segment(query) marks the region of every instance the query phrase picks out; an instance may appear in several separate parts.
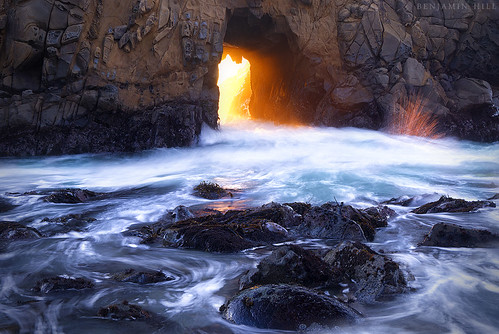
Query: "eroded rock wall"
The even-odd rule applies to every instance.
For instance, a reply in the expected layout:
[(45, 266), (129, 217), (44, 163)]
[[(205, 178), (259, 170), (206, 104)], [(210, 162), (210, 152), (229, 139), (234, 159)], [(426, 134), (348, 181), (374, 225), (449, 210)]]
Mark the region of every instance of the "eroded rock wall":
[[(400, 112), (410, 95), (423, 96), (427, 101), (427, 111), (439, 117), (442, 131), (465, 138), (490, 141), (499, 139), (499, 122), (492, 106), (499, 72), (497, 58), (499, 53), (498, 26), (499, 10), (492, 1), (484, 8), (459, 0), (454, 1), (458, 6), (449, 10), (436, 0), (342, 0), (338, 1), (300, 0), (131, 0), (107, 2), (103, 0), (2, 0), (0, 7), (0, 155), (52, 154), (109, 151), (133, 151), (152, 147), (186, 145), (195, 142), (203, 123), (216, 128), (219, 91), (216, 84), (224, 41), (255, 55), (255, 67), (265, 53), (273, 61), (286, 57), (283, 79), (273, 78), (269, 83), (272, 92), (253, 101), (255, 115), (268, 104), (276, 104), (275, 109), (259, 112), (261, 117), (276, 118), (275, 112), (290, 114), (283, 119), (334, 126), (347, 125), (379, 129), (387, 126), (393, 113)], [(246, 45), (230, 22), (237, 15), (255, 32), (252, 45)], [(277, 57), (272, 51), (280, 46), (284, 42), (286, 52)]]

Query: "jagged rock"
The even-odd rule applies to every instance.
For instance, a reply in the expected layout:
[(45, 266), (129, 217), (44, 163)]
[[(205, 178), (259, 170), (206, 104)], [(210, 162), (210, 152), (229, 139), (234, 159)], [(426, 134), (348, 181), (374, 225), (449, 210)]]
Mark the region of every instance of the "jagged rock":
[(94, 284), (90, 281), (84, 278), (74, 278), (62, 276), (57, 276), (55, 277), (47, 278), (37, 282), (32, 291), (46, 293), (57, 291), (74, 290), (80, 290), (84, 289), (93, 288)]
[(244, 289), (259, 285), (284, 283), (287, 284), (296, 284), (310, 288), (337, 285), (341, 279), (339, 273), (311, 251), (307, 250), (295, 245), (288, 245), (277, 248), (273, 251), (271, 255), (262, 260), (255, 269), (251, 269), (240, 278), (240, 289)]
[(444, 212), (468, 212), (475, 211), (480, 208), (491, 207), (496, 207), (496, 203), (489, 201), (468, 201), (461, 199), (456, 199), (446, 196), (442, 196), (439, 200), (434, 202), (428, 203), (417, 208), (412, 211), (417, 214), (435, 213)]
[(231, 193), (219, 185), (215, 183), (202, 181), (202, 182), (194, 187), (194, 195), (204, 198), (209, 199), (219, 199), (229, 195)]
[(62, 203), (81, 203), (86, 202), (97, 197), (102, 194), (97, 193), (84, 189), (61, 189), (63, 190), (58, 190), (54, 192), (49, 195), (42, 198), (45, 202)]
[(78, 24), (67, 27), (62, 37), (61, 43), (64, 44), (68, 44), (77, 41), (80, 37), (83, 28), (83, 24)]
[(35, 239), (42, 237), (39, 231), (33, 228), (24, 226), (24, 225), (14, 222), (10, 222), (2, 221), (0, 224), (0, 239), (9, 240)]
[(67, 233), (73, 231), (81, 232), (85, 230), (87, 226), (96, 220), (95, 218), (87, 217), (81, 214), (71, 214), (55, 218), (47, 218), (42, 219), (42, 223), (48, 223), (47, 225), (37, 228), (45, 234), (49, 236), (61, 233)]
[(115, 40), (120, 40), (127, 31), (127, 27), (126, 25), (123, 25), (115, 27), (113, 31), (113, 35)]
[[(80, 112), (78, 117), (57, 117), (54, 104), (38, 103), (39, 108), (10, 101), (0, 108), (0, 116), (10, 121), (0, 124), (0, 155), (26, 155), (110, 151), (132, 151), (164, 145), (171, 146), (188, 145), (196, 141), (204, 122), (216, 128), (219, 94), (216, 79), (225, 44), (235, 58), (245, 56), (252, 64), (252, 94), (250, 108), (252, 118), (271, 120), (281, 123), (294, 122), (332, 126), (352, 126), (381, 129), (399, 100), (385, 97), (402, 86), (407, 90), (430, 85), (441, 74), (454, 74), (443, 85), (451, 102), (437, 100), (428, 110), (435, 115), (450, 114), (439, 119), (445, 134), (481, 141), (497, 141), (499, 137), (499, 119), (494, 112), (477, 111), (478, 105), (489, 103), (486, 84), (474, 82), (471, 90), (459, 89), (461, 78), (471, 76), (497, 86), (499, 66), (495, 60), (499, 50), (496, 19), (497, 11), (464, 9), (465, 1), (461, 0), (452, 5), (463, 5), (462, 10), (433, 10), (441, 5), (437, 0), (398, 0), (326, 2), (302, 1), (235, 1), (197, 2), (185, 8), (178, 1), (126, 0), (118, 11), (110, 2), (81, 0), (63, 1), (6, 1), (0, 18), (1, 42), (0, 89), (16, 95), (27, 89), (33, 90), (35, 100), (50, 92), (61, 92), (78, 80), (84, 80), (86, 87), (61, 101), (61, 110), (67, 105)], [(120, 88), (111, 105), (104, 103), (90, 109), (77, 106), (86, 90), (100, 91), (110, 84)], [(406, 65), (405, 73), (396, 73), (399, 62)], [(346, 84), (354, 76), (357, 84)], [(427, 69), (422, 79), (421, 64)], [(469, 107), (469, 112), (456, 113)], [(387, 73), (376, 70), (386, 68)]]
[(489, 83), (483, 80), (476, 79), (470, 78), (462, 78), (455, 82), (454, 86), (458, 100), (458, 105), (459, 109), (468, 109), (472, 107), (475, 107), (486, 104), (492, 105), (492, 91), (491, 87)]
[(499, 235), (491, 233), (490, 231), (485, 230), (464, 228), (457, 225), (446, 223), (436, 223), (431, 229), (429, 233), (419, 245), (424, 246), (453, 247), (484, 247), (499, 244)]
[(426, 71), (423, 65), (414, 58), (407, 58), (407, 59), (404, 65), (403, 76), (407, 84), (418, 87), (425, 85), (427, 77), (426, 75)]
[(126, 270), (112, 275), (112, 279), (121, 282), (128, 282), (142, 284), (146, 284), (155, 283), (173, 280), (175, 278), (165, 275), (162, 271), (150, 272), (139, 272), (134, 269), (128, 269)]
[(337, 326), (354, 323), (361, 316), (358, 312), (336, 299), (302, 287), (287, 285), (266, 285), (257, 288), (244, 290), (232, 298), (220, 308), (224, 318), (236, 324), (261, 328), (285, 330), (302, 330), (315, 323), (323, 326)]
[(345, 241), (329, 252), (324, 257), (324, 261), (329, 264), (340, 273), (343, 278), (352, 282), (355, 290), (354, 295), (359, 301), (370, 303), (393, 294), (401, 293), (407, 291), (406, 281), (397, 263), (385, 256), (377, 253), (367, 246), (361, 243)]
[(140, 307), (136, 305), (130, 304), (126, 301), (124, 301), (120, 304), (113, 304), (106, 307), (99, 309), (98, 316), (106, 318), (110, 318), (116, 320), (143, 320), (152, 318), (151, 314)]
[(488, 198), (488, 200), (495, 200), (499, 199), (499, 193), (497, 193), (492, 196), (493, 197)]

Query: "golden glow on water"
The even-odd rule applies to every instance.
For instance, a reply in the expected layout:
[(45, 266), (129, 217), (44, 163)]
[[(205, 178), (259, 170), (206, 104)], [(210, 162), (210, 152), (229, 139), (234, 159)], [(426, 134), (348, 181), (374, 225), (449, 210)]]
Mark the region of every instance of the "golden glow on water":
[(250, 119), (249, 107), (249, 103), (251, 96), (250, 71), (250, 65), (249, 61), (242, 57), (242, 62), (238, 64), (228, 55), (226, 55), (219, 65), (219, 76), (218, 85), (220, 90), (219, 109), (219, 116), (221, 124), (232, 122), (243, 119)]

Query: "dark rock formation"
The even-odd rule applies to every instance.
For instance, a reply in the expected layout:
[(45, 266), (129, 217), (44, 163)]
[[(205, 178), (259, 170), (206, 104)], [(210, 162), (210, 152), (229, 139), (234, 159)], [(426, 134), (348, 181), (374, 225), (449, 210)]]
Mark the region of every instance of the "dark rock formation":
[(436, 223), (431, 229), (429, 233), (420, 244), (422, 246), (454, 247), (484, 247), (499, 243), (499, 236), (486, 230), (464, 228), (457, 225), (445, 223)]
[(15, 208), (17, 206), (13, 204), (7, 199), (3, 198), (1, 198), (0, 196), (0, 213), (6, 212), (11, 210)]
[(336, 326), (344, 324), (351, 324), (361, 316), (358, 312), (334, 298), (301, 287), (288, 285), (267, 285), (256, 288), (244, 290), (231, 299), (220, 308), (225, 319), (240, 325), (244, 325), (261, 328), (288, 330), (304, 329), (313, 324), (328, 326)]
[(223, 198), (223, 197), (232, 195), (231, 193), (219, 185), (215, 183), (202, 181), (201, 183), (194, 187), (194, 195), (207, 199), (211, 199), (211, 200)]
[(58, 190), (53, 192), (49, 195), (42, 198), (45, 202), (60, 203), (81, 203), (86, 202), (97, 197), (102, 194), (97, 193), (84, 189), (64, 189)]
[(240, 289), (248, 288), (256, 285), (275, 284), (283, 283), (288, 284), (295, 284), (307, 287), (326, 287), (338, 284), (341, 278), (336, 269), (332, 269), (329, 265), (311, 251), (306, 250), (301, 247), (293, 245), (287, 245), (274, 250), (271, 255), (262, 260), (255, 269), (248, 271), (245, 275), (240, 278)]
[(375, 228), (387, 226), (387, 219), (395, 214), (394, 211), (386, 207), (377, 207), (360, 210), (347, 205), (339, 204), (327, 203), (319, 207), (313, 207), (308, 210), (302, 208), (303, 222), (296, 229), (298, 235), (310, 237), (329, 238), (340, 240), (373, 241), (375, 233)]
[[(360, 210), (347, 205), (334, 204), (328, 203), (320, 207), (316, 207), (303, 203), (293, 203), (289, 205), (283, 205), (276, 203), (270, 203), (260, 207), (243, 210), (229, 210), (225, 214), (219, 213), (191, 218), (173, 223), (170, 219), (146, 226), (133, 227), (124, 234), (141, 237), (145, 243), (151, 243), (159, 241), (168, 246), (191, 248), (215, 252), (232, 252), (300, 237), (327, 238), (341, 240), (373, 240), (375, 233), (375, 228), (386, 226), (388, 215), (393, 215), (393, 211), (385, 207), (378, 207)], [(301, 214), (295, 212), (291, 206), (295, 207)]]
[(468, 212), (475, 211), (480, 208), (489, 207), (496, 207), (496, 203), (489, 201), (468, 201), (461, 199), (456, 199), (446, 196), (442, 196), (438, 201), (432, 202), (419, 207), (412, 211), (417, 214), (435, 213), (444, 212)]
[(90, 281), (84, 278), (73, 278), (61, 276), (57, 276), (55, 277), (47, 278), (37, 282), (32, 291), (46, 293), (57, 291), (74, 290), (80, 290), (94, 287), (94, 284)]
[(497, 193), (492, 196), (493, 197), (488, 198), (488, 200), (495, 200), (499, 199), (499, 193)]
[(403, 292), (407, 290), (406, 281), (398, 264), (387, 257), (377, 253), (367, 246), (358, 242), (348, 242), (343, 242), (324, 256), (324, 261), (332, 266), (333, 269), (338, 271), (344, 279), (353, 283), (354, 295), (359, 301), (371, 303), (384, 297)]
[(110, 318), (116, 320), (144, 320), (152, 318), (151, 314), (140, 307), (136, 305), (130, 304), (126, 301), (124, 301), (120, 304), (115, 304), (99, 309), (98, 316), (106, 318)]
[(33, 239), (37, 239), (41, 237), (41, 233), (37, 230), (33, 228), (24, 226), (24, 225), (14, 222), (8, 222), (2, 221), (4, 222), (0, 222), (0, 239), (9, 240)]
[[(253, 1), (225, 0), (214, 3), (190, 3), (171, 0), (127, 0), (119, 8), (103, 1), (82, 1), (28, 0), (3, 2), (0, 6), (0, 147), (0, 155), (28, 155), (115, 151), (135, 151), (153, 147), (189, 145), (196, 141), (203, 123), (216, 128), (219, 93), (217, 85), (218, 68), (224, 49), (233, 52), (234, 59), (244, 55), (252, 64), (251, 80), (253, 93), (249, 109), (253, 117), (277, 121), (374, 128), (389, 127), (394, 115), (411, 112), (407, 100), (420, 95), (426, 102), (426, 110), (438, 119), (440, 132), (475, 140), (494, 141), (499, 139), (499, 119), (492, 111), (492, 87), (497, 85), (499, 67), (494, 59), (499, 52), (497, 40), (497, 10), (481, 10), (461, 0), (462, 10), (447, 11), (426, 9), (420, 0), (379, 0), (335, 2), (313, 1)], [(426, 3), (440, 6), (435, 0)]]
[(162, 271), (150, 272), (140, 272), (131, 268), (121, 272), (112, 275), (112, 279), (121, 282), (128, 282), (142, 284), (146, 284), (155, 283), (173, 280), (175, 278), (165, 275)]
[(81, 214), (71, 214), (69, 215), (63, 216), (55, 218), (47, 218), (47, 217), (42, 220), (42, 223), (47, 223), (47, 225), (39, 227), (40, 232), (41, 231), (46, 235), (51, 236), (57, 234), (63, 233), (67, 233), (73, 231), (81, 232), (85, 230), (88, 225), (95, 221), (95, 218), (87, 217)]

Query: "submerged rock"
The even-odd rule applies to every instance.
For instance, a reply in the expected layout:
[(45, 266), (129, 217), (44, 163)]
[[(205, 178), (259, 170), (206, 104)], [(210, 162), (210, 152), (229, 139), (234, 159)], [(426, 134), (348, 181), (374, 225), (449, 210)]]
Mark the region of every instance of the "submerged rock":
[(344, 280), (353, 282), (355, 291), (354, 296), (360, 301), (370, 303), (389, 295), (405, 292), (407, 288), (406, 281), (397, 263), (385, 256), (377, 253), (367, 246), (361, 243), (345, 241), (329, 252), (324, 256), (324, 261), (340, 272)]
[(131, 268), (121, 272), (112, 275), (112, 279), (121, 282), (128, 282), (142, 284), (146, 284), (155, 283), (173, 280), (175, 278), (165, 275), (162, 271), (148, 272), (139, 272)]
[(85, 230), (88, 225), (96, 220), (95, 218), (85, 217), (81, 214), (71, 214), (55, 218), (49, 218), (47, 217), (42, 220), (42, 223), (50, 223), (46, 225), (39, 228), (42, 232), (49, 236), (62, 233), (67, 233), (73, 231), (81, 232)]
[(7, 222), (3, 221), (5, 222), (0, 222), (0, 239), (9, 240), (33, 239), (37, 239), (41, 237), (41, 233), (37, 230), (33, 228), (25, 226), (16, 222)]
[(245, 289), (232, 298), (225, 304), (220, 309), (224, 318), (236, 324), (261, 328), (285, 330), (302, 330), (314, 324), (326, 326), (335, 326), (352, 323), (361, 316), (357, 311), (336, 299), (299, 286), (285, 285), (266, 285), (252, 289)]
[(118, 320), (143, 320), (152, 318), (151, 314), (140, 307), (136, 305), (130, 304), (126, 301), (124, 301), (120, 304), (113, 304), (106, 307), (102, 308), (98, 311), (98, 316)]
[(325, 287), (335, 285), (340, 281), (338, 271), (334, 270), (325, 262), (311, 251), (307, 250), (295, 245), (287, 245), (276, 249), (267, 257), (260, 262), (256, 268), (249, 271), (240, 279), (240, 289), (248, 288), (256, 285), (275, 284), (283, 283), (290, 284), (296, 284), (308, 287)]
[(77, 290), (85, 289), (94, 287), (94, 284), (90, 280), (83, 278), (75, 278), (60, 276), (55, 276), (57, 277), (46, 278), (40, 281), (38, 281), (33, 289), (36, 292), (47, 293), (55, 291), (59, 291), (70, 290), (74, 289)]
[(493, 197), (488, 198), (488, 200), (495, 200), (499, 199), (499, 193), (497, 193), (492, 196)]
[(463, 199), (456, 199), (446, 196), (442, 196), (438, 201), (432, 202), (419, 207), (412, 211), (417, 214), (435, 213), (446, 212), (469, 212), (474, 211), (480, 208), (489, 207), (496, 207), (496, 203), (489, 201), (467, 201)]
[(63, 189), (52, 192), (51, 194), (43, 197), (42, 199), (47, 202), (58, 203), (71, 203), (69, 204), (77, 203), (81, 203), (86, 202), (97, 197), (102, 194), (91, 191), (85, 189), (71, 188)]
[(491, 233), (490, 231), (478, 229), (468, 229), (457, 225), (445, 223), (436, 223), (431, 229), (429, 233), (420, 244), (422, 246), (454, 247), (477, 247), (488, 246), (491, 244), (499, 243), (499, 235)]
[(8, 200), (5, 198), (0, 197), (0, 213), (7, 212), (13, 209), (18, 206), (13, 204)]
[(232, 193), (222, 187), (216, 183), (202, 181), (201, 183), (194, 187), (194, 195), (207, 199), (213, 200), (222, 198), (226, 196), (232, 196)]

